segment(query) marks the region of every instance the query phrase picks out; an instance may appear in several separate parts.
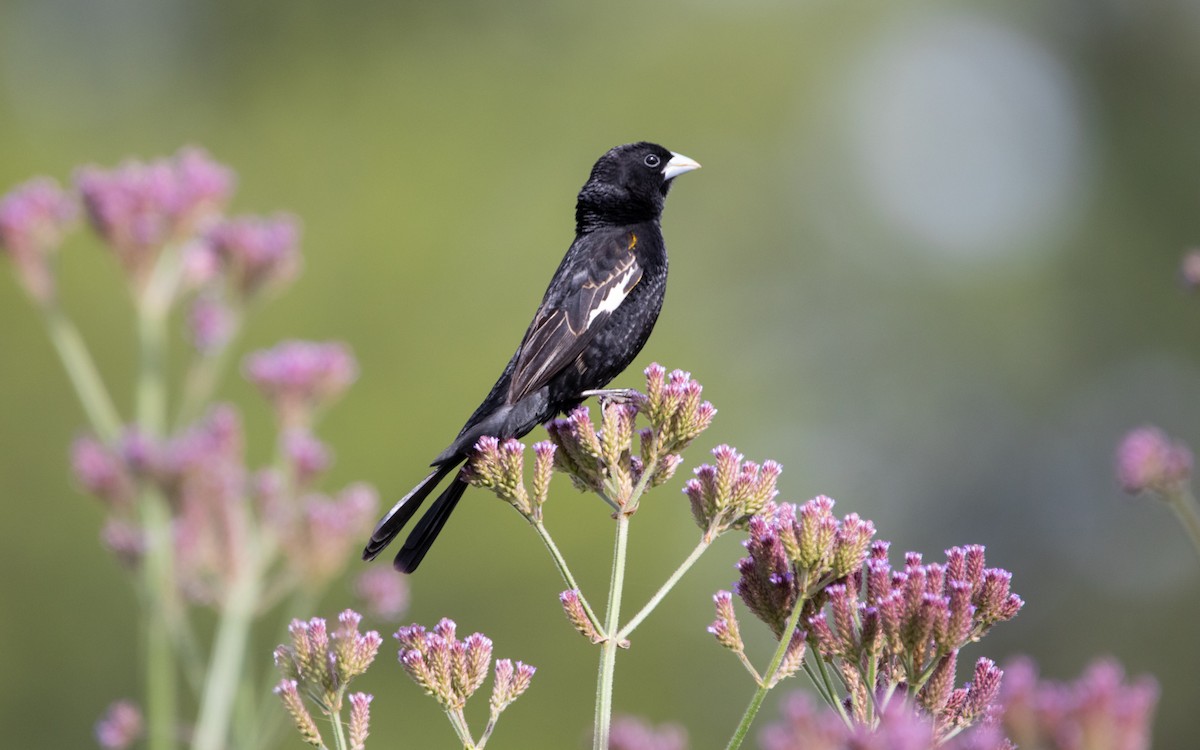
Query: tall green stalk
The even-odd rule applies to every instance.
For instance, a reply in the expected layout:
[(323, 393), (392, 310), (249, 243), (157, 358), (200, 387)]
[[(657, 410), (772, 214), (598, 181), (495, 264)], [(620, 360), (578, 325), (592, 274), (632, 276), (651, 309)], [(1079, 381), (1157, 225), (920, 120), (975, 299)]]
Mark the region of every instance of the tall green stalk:
[(604, 630), (605, 639), (601, 645), (601, 652), (594, 720), (594, 750), (608, 750), (611, 724), (613, 687), (616, 651), (620, 642), (616, 637), (619, 626), (620, 606), (626, 565), (629, 518), (624, 512), (617, 515), (617, 525)]
[[(140, 511), (147, 543), (142, 568), (142, 583), (146, 604), (144, 615), (147, 712), (147, 742), (150, 750), (171, 750), (176, 746), (178, 677), (172, 623), (181, 618), (174, 577), (169, 511), (161, 493), (145, 489), (140, 496)], [(139, 359), (135, 397), (136, 422), (140, 430), (152, 438), (163, 438), (166, 428), (167, 400), (166, 369), (166, 328), (170, 301), (178, 271), (177, 253), (169, 249), (163, 253), (138, 301), (137, 320)]]

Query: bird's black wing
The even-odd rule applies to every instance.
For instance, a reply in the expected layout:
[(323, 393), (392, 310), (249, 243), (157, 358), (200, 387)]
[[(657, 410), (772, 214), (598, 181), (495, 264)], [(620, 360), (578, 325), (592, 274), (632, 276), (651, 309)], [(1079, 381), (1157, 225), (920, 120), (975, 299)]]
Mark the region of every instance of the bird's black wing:
[(553, 281), (518, 351), (508, 391), (508, 402), (514, 403), (537, 390), (574, 361), (612, 313), (629, 294), (642, 278), (642, 271), (634, 251), (638, 240), (635, 233), (626, 231), (616, 234), (595, 233), (579, 239), (583, 246), (574, 248), (573, 263), (565, 263)]

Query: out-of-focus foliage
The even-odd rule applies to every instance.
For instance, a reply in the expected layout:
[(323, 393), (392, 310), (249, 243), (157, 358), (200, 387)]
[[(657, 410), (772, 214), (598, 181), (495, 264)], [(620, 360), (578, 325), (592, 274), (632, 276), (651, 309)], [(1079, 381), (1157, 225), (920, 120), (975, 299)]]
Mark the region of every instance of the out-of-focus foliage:
[[(305, 223), (306, 267), (298, 283), (251, 321), (244, 351), (291, 337), (348, 340), (361, 361), (360, 384), (324, 424), (338, 455), (333, 483), (364, 476), (390, 496), (406, 491), (470, 412), (508, 358), (571, 236), (573, 196), (597, 155), (616, 143), (648, 137), (701, 161), (705, 169), (676, 187), (663, 223), (674, 266), (665, 312), (642, 359), (617, 385), (634, 385), (649, 360), (693, 370), (722, 409), (700, 450), (724, 441), (782, 462), (781, 500), (825, 494), (887, 528), (899, 547), (935, 551), (962, 542), (981, 542), (1027, 599), (1024, 615), (989, 640), (990, 655), (1031, 652), (1047, 677), (1071, 677), (1101, 651), (1161, 680), (1157, 744), (1180, 747), (1193, 729), (1200, 579), (1185, 537), (1164, 509), (1123, 499), (1108, 464), (1124, 429), (1150, 421), (1196, 446), (1200, 441), (1200, 304), (1175, 283), (1180, 252), (1200, 239), (1200, 11), (1189, 1), (1005, 3), (676, 2), (651, 4), (238, 2), (15, 0), (0, 5), (0, 190), (43, 172), (64, 180), (73, 164), (170, 153), (198, 142), (241, 175), (237, 211), (290, 210)], [(119, 569), (96, 541), (102, 512), (67, 481), (67, 445), (84, 422), (35, 315), (15, 283), (0, 279), (4, 361), (0, 373), (0, 601), (0, 723), (12, 745), (86, 747), (93, 722), (115, 698), (136, 694), (135, 603)], [(412, 619), (450, 618), (505, 642), (507, 653), (540, 666), (538, 679), (495, 746), (576, 747), (591, 720), (593, 652), (561, 622), (557, 576), (525, 522), (486, 492), (474, 491), (412, 584)], [(739, 667), (710, 644), (711, 590), (732, 583), (739, 547), (714, 548), (642, 630), (616, 674), (616, 709), (685, 724), (691, 737), (728, 736), (744, 704), (706, 686), (735, 682)], [(131, 382), (132, 314), (115, 300), (122, 278), (108, 255), (76, 238), (60, 256), (62, 288), (111, 385)], [(556, 479), (547, 512), (584, 580), (603, 581), (611, 531), (604, 511)], [(420, 748), (445, 739), (443, 721), (393, 669), (362, 678), (379, 705), (407, 707), (373, 716), (372, 734)], [(695, 535), (686, 497), (645, 504), (637, 532), (655, 536), (658, 552), (631, 559), (630, 597), (664, 577)], [(249, 434), (269, 435), (272, 417), (237, 376), (223, 390), (243, 405)], [(349, 586), (320, 608), (345, 607)]]

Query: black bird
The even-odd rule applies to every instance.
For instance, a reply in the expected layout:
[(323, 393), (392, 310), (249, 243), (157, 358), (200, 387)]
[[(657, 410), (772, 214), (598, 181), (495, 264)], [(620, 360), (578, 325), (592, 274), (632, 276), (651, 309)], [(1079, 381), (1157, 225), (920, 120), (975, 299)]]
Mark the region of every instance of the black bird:
[[(399, 533), (433, 489), (465, 461), (479, 437), (516, 438), (583, 401), (588, 391), (602, 388), (629, 365), (645, 344), (659, 316), (664, 297), (668, 261), (659, 223), (666, 196), (674, 177), (700, 167), (696, 161), (652, 143), (642, 142), (614, 147), (596, 162), (576, 201), (576, 237), (552, 278), (522, 342), (486, 398), (468, 420), (454, 441), (432, 463), (433, 470), (380, 520), (363, 552), (364, 561), (374, 559)], [(416, 570), (468, 486), (460, 470), (408, 536), (393, 565), (406, 574)]]

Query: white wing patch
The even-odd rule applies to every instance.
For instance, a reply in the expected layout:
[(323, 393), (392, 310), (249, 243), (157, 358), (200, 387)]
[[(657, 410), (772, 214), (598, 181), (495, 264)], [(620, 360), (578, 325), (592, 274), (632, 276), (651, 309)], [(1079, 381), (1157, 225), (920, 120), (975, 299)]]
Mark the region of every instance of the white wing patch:
[(636, 265), (629, 268), (617, 284), (613, 286), (599, 305), (590, 311), (585, 326), (586, 330), (601, 313), (610, 313), (616, 310), (633, 288), (628, 284), (638, 269)]

